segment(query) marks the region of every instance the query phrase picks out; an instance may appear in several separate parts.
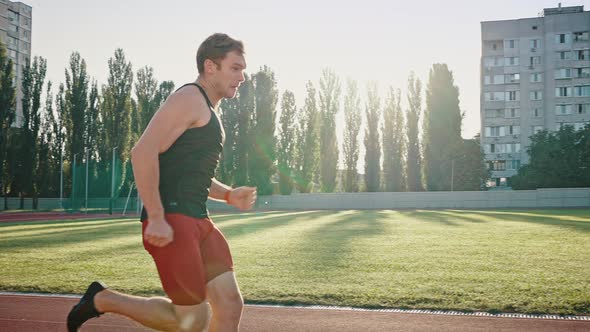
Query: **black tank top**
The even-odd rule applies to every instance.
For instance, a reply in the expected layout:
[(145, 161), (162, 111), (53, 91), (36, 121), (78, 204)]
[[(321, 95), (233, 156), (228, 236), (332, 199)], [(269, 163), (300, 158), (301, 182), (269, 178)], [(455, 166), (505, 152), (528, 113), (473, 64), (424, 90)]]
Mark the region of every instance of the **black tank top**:
[[(218, 164), (225, 136), (224, 130), (211, 102), (202, 87), (195, 83), (187, 83), (175, 91), (177, 91), (189, 85), (195, 85), (204, 96), (210, 109), (211, 115), (209, 122), (201, 127), (187, 129), (171, 146), (168, 150), (159, 155), (159, 169), (160, 173), (159, 184), (159, 189), (162, 203), (165, 213), (179, 213), (199, 218), (203, 218), (209, 216), (206, 204), (215, 170)], [(141, 221), (148, 219), (147, 211), (143, 207)]]

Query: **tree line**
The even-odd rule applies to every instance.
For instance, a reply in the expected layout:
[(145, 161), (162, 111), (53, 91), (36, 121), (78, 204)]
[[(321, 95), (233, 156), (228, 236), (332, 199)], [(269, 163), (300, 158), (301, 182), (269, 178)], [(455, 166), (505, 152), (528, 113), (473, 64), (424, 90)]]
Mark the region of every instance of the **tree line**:
[[(265, 66), (256, 74), (248, 76), (238, 91), (237, 98), (222, 101), (220, 108), (226, 135), (226, 140), (218, 175), (221, 180), (232, 185), (255, 185), (261, 195), (276, 193), (287, 195), (293, 192), (349, 192), (475, 190), (482, 190), (489, 176), (479, 138), (467, 140), (461, 139), (461, 128), (464, 115), (459, 108), (459, 92), (451, 72), (445, 64), (434, 64), (431, 69), (424, 97), (421, 82), (413, 73), (408, 79), (407, 109), (403, 111), (401, 91), (390, 87), (386, 100), (380, 98), (377, 83), (367, 85), (365, 103), (361, 103), (361, 92), (357, 81), (348, 79), (343, 93), (340, 79), (332, 69), (322, 70), (318, 86), (311, 81), (307, 82), (304, 104), (298, 108), (293, 91), (286, 90), (282, 93), (280, 105), (274, 72)], [(343, 143), (337, 141), (336, 116), (341, 111), (344, 116)], [(364, 143), (364, 170), (358, 170), (361, 147)], [(427, 106), (421, 106), (424, 98)]]
[[(386, 99), (381, 100), (376, 82), (368, 84), (364, 98), (357, 82), (348, 78), (343, 94), (340, 79), (332, 69), (323, 69), (318, 83), (307, 81), (304, 105), (298, 107), (294, 93), (287, 90), (279, 96), (275, 74), (271, 68), (264, 66), (254, 73), (247, 74), (234, 99), (223, 100), (219, 108), (226, 135), (223, 153), (216, 175), (220, 180), (233, 186), (246, 185), (257, 186), (260, 195), (298, 192), (464, 190), (480, 190), (488, 177), (479, 140), (463, 140), (460, 135), (463, 115), (459, 107), (459, 92), (454, 82), (452, 73), (445, 64), (434, 64), (431, 69), (424, 95), (421, 81), (412, 74), (408, 79), (407, 96), (402, 96), (399, 89), (389, 88)], [(74, 163), (88, 163), (91, 194), (108, 196), (112, 165), (116, 161), (122, 164), (115, 191), (130, 189), (133, 181), (129, 163), (130, 151), (154, 114), (175, 88), (174, 81), (157, 81), (152, 67), (144, 66), (134, 72), (122, 49), (117, 49), (108, 62), (109, 73), (106, 84), (100, 84), (87, 73), (85, 61), (78, 52), (73, 52), (65, 69), (65, 82), (58, 85), (46, 80), (47, 60), (38, 56), (22, 67), (22, 118), (17, 121), (13, 66), (4, 46), (0, 45), (0, 164), (2, 193), (4, 197), (32, 197), (35, 207), (37, 197), (68, 197), (82, 184), (73, 182), (71, 174)], [(336, 117), (341, 111), (344, 116), (343, 140), (340, 144), (337, 139)], [(364, 158), (364, 170), (356, 169), (360, 158)], [(403, 97), (407, 99), (407, 110), (401, 107)], [(365, 155), (360, 156), (362, 142)]]

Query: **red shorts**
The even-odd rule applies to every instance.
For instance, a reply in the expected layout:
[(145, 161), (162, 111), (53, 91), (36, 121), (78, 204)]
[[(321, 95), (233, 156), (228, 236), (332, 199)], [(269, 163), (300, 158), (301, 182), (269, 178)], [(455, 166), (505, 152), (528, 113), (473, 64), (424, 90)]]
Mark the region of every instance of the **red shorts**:
[[(143, 242), (144, 247), (154, 259), (164, 291), (175, 305), (195, 305), (204, 301), (206, 297), (206, 287), (208, 282), (223, 273), (233, 270), (233, 262), (228, 244), (224, 236), (209, 218), (197, 218), (175, 213), (166, 213), (165, 218), (174, 230), (174, 238), (171, 243), (163, 247), (157, 247), (147, 243), (144, 236)], [(142, 234), (144, 234), (149, 220), (143, 222)]]

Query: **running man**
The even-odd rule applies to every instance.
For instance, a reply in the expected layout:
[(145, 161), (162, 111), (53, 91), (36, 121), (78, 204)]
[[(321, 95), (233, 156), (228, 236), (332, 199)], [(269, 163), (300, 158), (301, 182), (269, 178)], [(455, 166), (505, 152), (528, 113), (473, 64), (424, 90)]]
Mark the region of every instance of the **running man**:
[(68, 331), (76, 331), (87, 320), (107, 312), (122, 314), (148, 327), (163, 331), (238, 331), (243, 306), (243, 300), (234, 275), (232, 257), (226, 239), (209, 217), (206, 205), (207, 198), (222, 200), (241, 210), (250, 209), (256, 200), (256, 188), (248, 187), (232, 188), (217, 181), (214, 177), (225, 135), (216, 108), (222, 98), (233, 98), (244, 79), (245, 61), (243, 43), (224, 34), (216, 33), (207, 38), (199, 47), (196, 58), (199, 76), (196, 81), (182, 86), (168, 98), (152, 119), (130, 154), (136, 183), (145, 207), (141, 215), (144, 247), (154, 259), (163, 288), (169, 298), (159, 297), (144, 298), (120, 293), (110, 289), (100, 282), (92, 282), (78, 304), (73, 307), (67, 318)]

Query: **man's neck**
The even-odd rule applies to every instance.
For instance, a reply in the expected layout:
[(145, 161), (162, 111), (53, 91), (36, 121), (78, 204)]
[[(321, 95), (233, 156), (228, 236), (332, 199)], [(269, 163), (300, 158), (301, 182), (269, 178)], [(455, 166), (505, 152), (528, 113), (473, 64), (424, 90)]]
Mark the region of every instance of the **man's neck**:
[(200, 85), (205, 91), (207, 95), (214, 107), (214, 109), (222, 98), (221, 96), (216, 93), (215, 94), (216, 89), (214, 84), (204, 79), (203, 77), (199, 76), (196, 81), (196, 83)]

